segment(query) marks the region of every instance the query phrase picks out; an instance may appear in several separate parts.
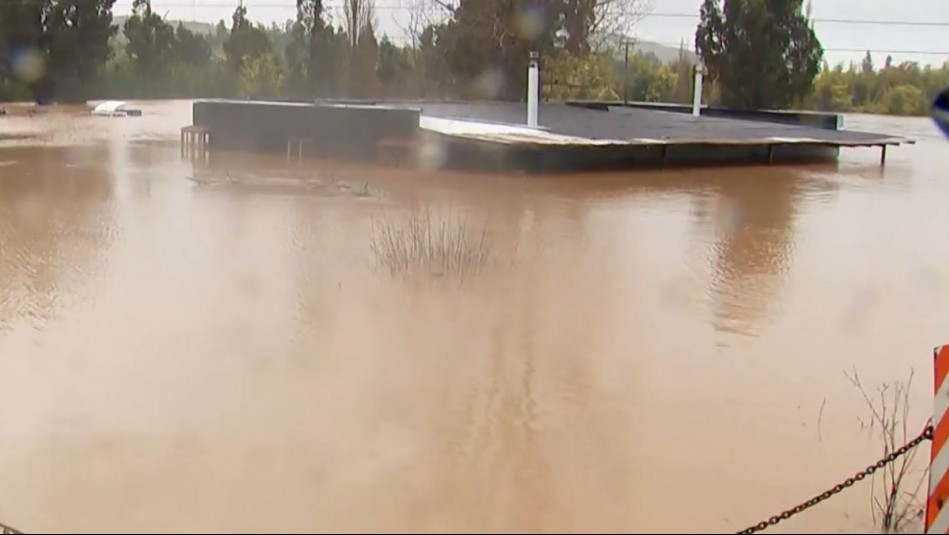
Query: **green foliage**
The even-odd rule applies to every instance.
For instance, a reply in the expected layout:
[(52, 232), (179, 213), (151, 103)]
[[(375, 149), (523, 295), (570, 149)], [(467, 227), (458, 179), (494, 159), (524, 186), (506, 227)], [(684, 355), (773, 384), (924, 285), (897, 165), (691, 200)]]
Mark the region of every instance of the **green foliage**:
[(107, 64), (102, 72), (96, 88), (97, 98), (123, 99), (140, 98), (159, 98), (232, 97), (236, 95), (237, 77), (222, 60), (213, 60), (207, 65), (193, 65), (186, 63), (174, 63), (165, 68), (162, 76), (148, 78), (141, 76), (132, 63), (122, 58)]
[(153, 12), (150, 0), (134, 0), (132, 15), (125, 21), (123, 31), (125, 37), (128, 41), (125, 51), (130, 60), (141, 75), (152, 77), (159, 75), (161, 71), (169, 62), (176, 46), (176, 34), (172, 26), (163, 20), (161, 16)]
[(376, 73), (385, 97), (406, 97), (415, 95), (415, 87), (413, 83), (413, 78), (415, 74), (413, 61), (414, 57), (411, 50), (394, 45), (385, 35), (379, 45), (379, 55)]
[(696, 30), (695, 45), (713, 81), (718, 83), (723, 104), (730, 107), (752, 109), (784, 108), (798, 102), (810, 93), (813, 81), (819, 71), (823, 54), (822, 46), (803, 11), (802, 0), (725, 0), (721, 8), (718, 0), (703, 0), (700, 13), (701, 21)]
[(40, 41), (43, 34), (42, 17), (42, 4), (34, 0), (0, 0), (0, 57), (5, 59), (0, 65), (0, 99), (16, 99), (28, 91), (28, 85), (36, 80), (26, 80), (24, 74), (12, 71), (12, 65), (7, 65), (11, 60), (28, 50), (38, 50)]
[(109, 39), (116, 33), (112, 23), (112, 6), (116, 0), (45, 0), (43, 18), (45, 25), (41, 48), (45, 49), (48, 59), (48, 70), (47, 87), (60, 100), (66, 101), (85, 100), (85, 85), (94, 79), (99, 68), (110, 57)]
[(223, 46), (229, 36), (229, 31), (224, 21), (225, 20), (219, 20), (214, 30), (209, 39), (212, 49), (215, 53), (219, 53), (223, 55)]
[(277, 63), (272, 54), (266, 53), (258, 56), (246, 56), (240, 71), (239, 82), (240, 92), (242, 96), (254, 98), (273, 98), (281, 95), (283, 83), (283, 76)]
[(186, 64), (196, 66), (205, 65), (209, 63), (211, 59), (211, 46), (207, 39), (202, 35), (198, 35), (185, 28), (183, 24), (179, 22), (175, 34), (175, 44), (173, 48), (174, 56), (175, 61)]
[(112, 6), (115, 0), (1, 0), (0, 5), (0, 52), (4, 58), (23, 57), (24, 53), (31, 54), (37, 68), (27, 69), (23, 72), (8, 72), (5, 65), (0, 72), (0, 92), (18, 92), (25, 86), (39, 101), (55, 99), (69, 101), (82, 99), (100, 67), (110, 56), (109, 40), (116, 30), (112, 25)]
[(638, 53), (631, 56), (629, 60), (629, 71), (627, 92), (629, 100), (651, 102), (671, 101), (677, 85), (677, 73), (673, 68), (662, 64), (654, 54), (644, 54)]
[(545, 79), (550, 81), (544, 89), (545, 98), (557, 100), (577, 99), (582, 100), (617, 100), (622, 98), (622, 73), (617, 68), (615, 59), (607, 54), (591, 54), (584, 56), (577, 56), (565, 53), (555, 55), (544, 64)]
[(356, 97), (367, 98), (379, 95), (380, 91), (380, 85), (377, 73), (377, 64), (379, 56), (379, 45), (375, 37), (373, 27), (370, 21), (360, 32), (355, 51), (352, 56), (353, 60), (350, 70), (350, 94)]
[(255, 26), (247, 19), (247, 8), (240, 3), (232, 15), (232, 24), (229, 35), (223, 46), (228, 64), (235, 73), (241, 72), (246, 58), (255, 58), (267, 54), (272, 54), (272, 47), (266, 33), (261, 27)]
[(228, 90), (226, 85), (230, 79), (232, 89), (234, 76), (227, 77), (222, 74), (222, 66), (212, 61), (211, 46), (206, 37), (190, 31), (181, 23), (174, 27), (153, 11), (150, 0), (135, 0), (132, 13), (123, 26), (124, 46), (117, 47), (120, 52), (105, 67), (97, 83), (98, 95), (120, 98), (142, 97), (225, 96), (233, 93), (233, 89)]
[(428, 25), (422, 32), (419, 39), (419, 49), (416, 54), (417, 62), (416, 68), (417, 72), (417, 92), (424, 97), (443, 97), (455, 92), (456, 81), (445, 55), (445, 47), (441, 44), (447, 41), (442, 39), (447, 31), (447, 25)]
[(679, 55), (674, 65), (675, 73), (675, 83), (672, 95), (669, 99), (673, 102), (680, 103), (691, 103), (693, 96), (694, 74), (694, 63), (687, 53), (683, 42), (680, 46)]
[(310, 93), (308, 73), (309, 45), (304, 25), (299, 20), (291, 22), (286, 37), (286, 43), (283, 49), (286, 67), (286, 90), (292, 96), (304, 96)]
[(949, 85), (949, 62), (939, 68), (928, 67), (921, 68), (915, 62), (906, 62), (896, 65), (889, 56), (882, 69), (874, 70), (869, 52), (859, 66), (851, 64), (847, 69), (840, 65), (833, 68), (825, 66), (816, 79), (814, 93), (805, 101), (805, 105), (821, 110), (906, 115), (927, 115), (938, 92)]
[[(544, 63), (544, 97), (550, 99), (622, 99), (624, 92), (630, 101), (673, 102), (690, 103), (692, 99), (693, 68), (690, 59), (683, 51), (677, 61), (663, 64), (653, 54), (633, 51), (625, 68), (622, 58), (613, 58), (604, 54), (592, 55), (582, 58), (566, 55), (555, 56)], [(873, 60), (869, 55), (857, 65), (831, 67), (825, 64), (815, 80), (813, 90), (801, 102), (801, 108), (826, 111), (905, 115), (928, 115), (933, 101), (940, 90), (949, 87), (949, 62), (939, 68), (920, 66), (912, 62), (896, 63), (889, 57), (882, 69), (873, 70)], [(717, 106), (724, 106), (718, 83), (705, 84), (704, 103)], [(625, 89), (622, 74), (627, 67), (628, 71)]]
[[(341, 93), (345, 81), (344, 58), (348, 50), (345, 36), (324, 20), (325, 15), (322, 0), (297, 0), (297, 19), (291, 46), (295, 56), (304, 60), (300, 63), (302, 72), (296, 73), (292, 78), (303, 85), (302, 90), (306, 93), (321, 97), (334, 96)], [(289, 48), (286, 55), (291, 56)]]
[(441, 49), (456, 90), (464, 95), (512, 100), (520, 100), (526, 91), (526, 69), (530, 51), (535, 50), (544, 55), (554, 50), (554, 36), (559, 27), (559, 15), (556, 9), (549, 9), (540, 14), (527, 10), (528, 2), (499, 2), (495, 0), (460, 0), (449, 21), (438, 32), (436, 47)]

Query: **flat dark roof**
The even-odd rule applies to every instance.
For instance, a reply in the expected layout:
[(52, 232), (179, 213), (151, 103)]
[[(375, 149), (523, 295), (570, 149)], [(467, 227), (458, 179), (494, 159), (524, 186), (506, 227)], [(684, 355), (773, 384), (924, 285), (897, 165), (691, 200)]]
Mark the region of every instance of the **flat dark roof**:
[[(628, 107), (610, 107), (608, 111), (596, 110), (556, 103), (542, 103), (539, 110), (539, 125), (554, 133), (593, 139), (615, 139), (622, 140), (638, 138), (689, 140), (704, 142), (752, 141), (760, 139), (764, 143), (770, 137), (809, 138), (830, 143), (851, 144), (871, 144), (897, 140), (908, 141), (897, 136), (844, 130), (832, 130), (806, 126), (713, 117), (694, 117), (689, 114)], [(526, 104), (515, 102), (400, 102), (399, 105), (421, 109), (423, 115), (442, 118), (452, 118), (524, 125), (526, 121)]]

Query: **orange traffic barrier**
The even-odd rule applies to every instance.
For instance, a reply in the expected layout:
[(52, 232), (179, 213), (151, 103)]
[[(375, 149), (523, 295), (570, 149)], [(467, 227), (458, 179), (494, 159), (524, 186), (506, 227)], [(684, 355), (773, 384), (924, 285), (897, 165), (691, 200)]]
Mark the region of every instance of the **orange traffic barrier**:
[(934, 349), (934, 390), (933, 437), (931, 448), (929, 491), (926, 510), (926, 533), (949, 533), (949, 463), (949, 447), (945, 446), (949, 438), (949, 418), (946, 414), (949, 409), (949, 353), (949, 344)]

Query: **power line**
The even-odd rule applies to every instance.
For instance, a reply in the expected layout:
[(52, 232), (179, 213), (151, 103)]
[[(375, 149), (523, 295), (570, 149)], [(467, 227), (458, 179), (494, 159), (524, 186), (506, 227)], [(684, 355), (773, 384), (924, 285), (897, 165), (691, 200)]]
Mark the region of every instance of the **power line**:
[[(844, 18), (812, 18), (811, 20), (816, 23), (867, 25), (932, 27), (949, 27), (949, 21), (910, 21), (888, 20), (854, 19)], [(158, 2), (151, 4), (154, 9), (169, 7), (233, 8), (237, 6), (237, 1), (231, 2), (205, 2), (193, 3), (171, 2)], [(699, 19), (699, 14), (695, 13), (652, 12), (643, 14), (643, 18), (676, 18)], [(296, 9), (296, 3), (266, 3), (245, 6), (251, 9)], [(400, 2), (392, 4), (376, 4), (375, 9), (387, 11), (408, 11), (414, 8)], [(131, 7), (132, 3), (118, 2), (114, 6), (121, 7)], [(333, 9), (342, 7), (341, 5), (329, 5), (324, 8)]]
[[(905, 21), (889, 21), (858, 19), (814, 18), (813, 22), (839, 24), (901, 26), (936, 27), (949, 27), (949, 22)], [(851, 48), (841, 47), (825, 47), (824, 50), (828, 52), (853, 53), (865, 53), (937, 56), (949, 56), (949, 51)], [(153, 9), (158, 9), (174, 7), (185, 8), (232, 8), (237, 6), (236, 0), (231, 2), (158, 2), (152, 4)], [(699, 19), (699, 14), (655, 12), (644, 14), (646, 18), (684, 18)], [(268, 3), (246, 6), (252, 9), (296, 9), (296, 3)], [(375, 9), (386, 11), (407, 11), (411, 9), (400, 1), (396, 4), (376, 4)], [(649, 41), (664, 46), (679, 47), (681, 43), (661, 42)], [(323, 6), (328, 10), (337, 10), (342, 8), (342, 4), (337, 5), (332, 4)], [(119, 2), (114, 7), (131, 7), (130, 3), (126, 4)], [(390, 37), (399, 38), (394, 35)]]
[(824, 48), (825, 51), (838, 52), (848, 52), (861, 53), (866, 52), (911, 55), (924, 55), (945, 56), (949, 57), (949, 51), (936, 51), (914, 50), (896, 50), (874, 49), (850, 48)]
[[(828, 18), (812, 18), (811, 21), (817, 23), (844, 24), (867, 25), (898, 26), (937, 27), (949, 27), (949, 21), (936, 22), (930, 21), (904, 21), (882, 20), (860, 19)], [(644, 18), (678, 18), (699, 19), (699, 15), (690, 13), (674, 13), (654, 12), (644, 14)]]
[[(882, 49), (864, 48), (848, 48), (824, 47), (824, 51), (837, 52), (866, 53), (865, 52), (884, 54), (882, 53), (892, 54), (919, 55), (924, 55), (945, 56), (949, 57), (949, 51), (915, 50)], [(647, 41), (644, 42), (675, 48), (681, 47), (682, 43)]]
[[(153, 2), (152, 5), (153, 10), (159, 10), (163, 8), (178, 7), (223, 8), (236, 8), (239, 3), (235, 2), (197, 2), (193, 3), (187, 2)], [(262, 4), (244, 5), (249, 10), (264, 8), (269, 9), (296, 9), (296, 3), (266, 3)], [(376, 4), (374, 9), (389, 11), (408, 11), (414, 9), (409, 6), (398, 4)], [(113, 8), (131, 8), (133, 3), (118, 2), (113, 5)], [(338, 9), (344, 6), (341, 4), (332, 4), (328, 5), (324, 5), (324, 9)]]

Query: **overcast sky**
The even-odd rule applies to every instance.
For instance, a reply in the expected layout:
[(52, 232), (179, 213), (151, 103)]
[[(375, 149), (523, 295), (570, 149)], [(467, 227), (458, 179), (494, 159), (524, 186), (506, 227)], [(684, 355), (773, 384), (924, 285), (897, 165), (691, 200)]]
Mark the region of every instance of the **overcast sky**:
[[(908, 60), (940, 65), (949, 60), (949, 0), (813, 0), (813, 15), (816, 20), (815, 27), (827, 51), (825, 56), (832, 62), (859, 60), (866, 49), (872, 50), (878, 65), (889, 52), (898, 61)], [(676, 45), (682, 38), (691, 44), (701, 0), (652, 0), (653, 6), (650, 14), (634, 30), (636, 38)], [(152, 0), (155, 10), (173, 19), (213, 22), (223, 19), (228, 22), (238, 0)], [(295, 16), (295, 0), (244, 0), (250, 19), (266, 23), (282, 22)], [(406, 7), (411, 0), (376, 0), (380, 30), (394, 38), (401, 37), (407, 19)], [(132, 0), (117, 0), (114, 13), (122, 15), (130, 11)], [(324, 2), (336, 16), (341, 16), (341, 0), (328, 0)], [(884, 21), (889, 24), (874, 24), (853, 21)], [(918, 24), (898, 24), (912, 21)], [(916, 53), (899, 53), (908, 50)]]

